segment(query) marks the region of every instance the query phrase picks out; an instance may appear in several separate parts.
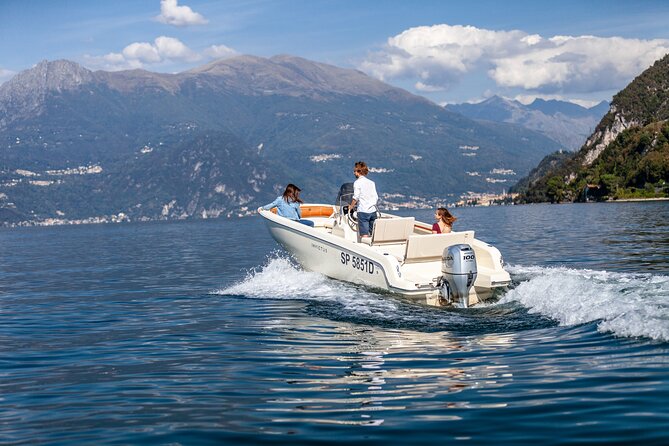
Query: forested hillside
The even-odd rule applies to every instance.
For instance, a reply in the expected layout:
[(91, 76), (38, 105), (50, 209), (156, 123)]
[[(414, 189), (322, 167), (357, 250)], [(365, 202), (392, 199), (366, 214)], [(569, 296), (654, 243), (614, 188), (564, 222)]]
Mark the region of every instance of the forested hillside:
[[(631, 82), (626, 88), (614, 96), (610, 110), (604, 117), (588, 140), (578, 152), (550, 164), (548, 168), (532, 171), (527, 178), (523, 178), (512, 190), (521, 193), (519, 202), (550, 202), (637, 198), (669, 197), (669, 72), (669, 56), (665, 56)], [(543, 166), (549, 165), (543, 160)]]

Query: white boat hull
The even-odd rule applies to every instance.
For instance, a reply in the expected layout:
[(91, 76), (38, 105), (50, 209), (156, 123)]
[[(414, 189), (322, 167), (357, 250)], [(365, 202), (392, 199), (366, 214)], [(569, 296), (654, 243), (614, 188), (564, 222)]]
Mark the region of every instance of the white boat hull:
[[(272, 237), (290, 253), (307, 270), (318, 272), (332, 278), (400, 294), (430, 304), (446, 304), (439, 294), (438, 282), (441, 275), (441, 254), (443, 247), (433, 245), (440, 243), (446, 246), (451, 239), (454, 244), (464, 241), (471, 245), (477, 255), (479, 273), (470, 293), (467, 305), (473, 305), (491, 296), (494, 289), (506, 286), (511, 281), (508, 273), (502, 268), (501, 257), (497, 249), (473, 238), (473, 232), (436, 235), (430, 235), (429, 226), (419, 222), (406, 221), (408, 239), (393, 241), (383, 240), (381, 235), (370, 245), (359, 242), (356, 231), (343, 221), (346, 217), (337, 214), (338, 208), (326, 205), (302, 205), (306, 209), (310, 206), (321, 209), (321, 215), (307, 218), (315, 222), (316, 226), (312, 228), (301, 223), (283, 218), (269, 211), (261, 211)], [(402, 224), (402, 218), (384, 214), (382, 223)], [(332, 215), (326, 217), (322, 209), (332, 209)], [(375, 231), (384, 225), (376, 226)], [(438, 258), (433, 255), (439, 253)]]
[[(370, 258), (369, 253), (365, 254), (361, 253), (353, 247), (346, 247), (320, 234), (316, 236), (311, 234), (299, 227), (295, 228), (285, 224), (268, 221), (268, 228), (273, 238), (295, 257), (298, 262), (307, 270), (319, 272), (329, 277), (354, 283), (384, 289), (390, 289), (385, 271), (390, 265), (384, 265)], [(296, 222), (296, 225), (307, 227)]]

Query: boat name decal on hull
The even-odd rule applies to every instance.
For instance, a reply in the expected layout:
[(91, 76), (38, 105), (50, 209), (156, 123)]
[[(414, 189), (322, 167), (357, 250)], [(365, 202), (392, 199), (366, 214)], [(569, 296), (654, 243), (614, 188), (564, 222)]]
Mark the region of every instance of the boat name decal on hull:
[(327, 248), (323, 246), (312, 242), (311, 245), (311, 247), (322, 252), (327, 253), (328, 251), (328, 249)]

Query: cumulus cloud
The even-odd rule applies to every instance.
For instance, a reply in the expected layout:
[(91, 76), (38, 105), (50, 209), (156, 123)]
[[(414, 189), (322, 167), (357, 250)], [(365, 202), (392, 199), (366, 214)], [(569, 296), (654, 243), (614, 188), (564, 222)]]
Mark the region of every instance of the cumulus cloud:
[(162, 58), (174, 60), (197, 61), (202, 57), (189, 48), (178, 39), (164, 36), (161, 36), (155, 39), (155, 47)]
[(152, 65), (169, 62), (193, 62), (201, 59), (200, 55), (193, 51), (176, 38), (161, 36), (155, 39), (153, 43), (145, 42), (137, 42), (129, 44), (119, 53), (110, 53), (104, 56), (96, 58), (90, 58), (89, 62), (96, 62), (104, 68), (112, 70), (142, 68), (148, 65)]
[(152, 42), (135, 42), (128, 45), (119, 52), (114, 52), (101, 56), (92, 56), (88, 55), (84, 57), (86, 64), (94, 68), (112, 71), (143, 68), (150, 66), (170, 64), (179, 64), (206, 61), (211, 59), (232, 57), (238, 54), (235, 50), (224, 45), (213, 45), (200, 52), (194, 51), (178, 39), (161, 35)]
[(505, 31), (496, 31), (467, 26), (441, 24), (441, 25), (415, 27), (389, 38), (384, 48), (372, 54), (360, 65), (360, 69), (382, 80), (397, 79), (414, 79), (416, 90), (428, 92), (447, 89), (461, 80), (465, 76), (484, 73), (500, 87), (518, 88), (541, 93), (576, 93), (605, 91), (621, 88), (656, 60), (669, 53), (669, 40), (663, 39), (644, 40), (615, 37), (575, 36), (558, 36), (546, 37), (517, 30)]
[(188, 6), (179, 6), (177, 0), (161, 0), (161, 14), (155, 18), (160, 22), (176, 26), (202, 25), (209, 22), (200, 14), (195, 12)]
[[(156, 63), (161, 61), (162, 59), (156, 46), (150, 43), (144, 42), (135, 42), (125, 47), (121, 54), (124, 60), (136, 60), (141, 63)], [(116, 60), (117, 55), (113, 53), (107, 55)]]

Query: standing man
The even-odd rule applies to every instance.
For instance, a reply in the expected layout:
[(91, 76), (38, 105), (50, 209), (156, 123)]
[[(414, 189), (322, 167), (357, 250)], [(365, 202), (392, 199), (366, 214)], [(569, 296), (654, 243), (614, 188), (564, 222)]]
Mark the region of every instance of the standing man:
[(358, 226), (359, 234), (363, 243), (371, 244), (371, 235), (376, 217), (378, 196), (374, 182), (370, 180), (366, 177), (369, 171), (368, 167), (365, 162), (360, 161), (355, 164), (354, 173), (357, 179), (354, 183), (354, 190), (353, 199), (350, 206), (350, 213), (357, 204)]

